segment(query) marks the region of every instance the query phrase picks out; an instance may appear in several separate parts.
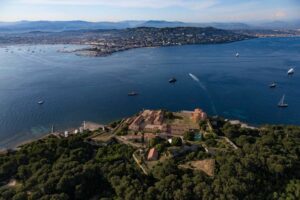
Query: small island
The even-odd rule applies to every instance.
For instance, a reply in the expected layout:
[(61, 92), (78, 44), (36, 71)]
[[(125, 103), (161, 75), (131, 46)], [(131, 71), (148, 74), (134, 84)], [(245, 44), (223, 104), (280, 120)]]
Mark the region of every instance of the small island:
[(300, 182), (299, 165), (300, 126), (265, 125), (260, 127), (253, 127), (236, 120), (230, 120), (215, 116), (208, 116), (201, 108), (190, 111), (171, 112), (164, 110), (144, 110), (131, 117), (119, 120), (106, 125), (98, 125), (94, 123), (85, 123), (78, 129), (61, 132), (55, 132), (41, 139), (20, 146), (14, 150), (8, 150), (0, 154), (0, 199), (50, 199), (124, 199), (128, 200), (135, 199), (174, 199), (178, 200), (203, 199), (299, 199)]

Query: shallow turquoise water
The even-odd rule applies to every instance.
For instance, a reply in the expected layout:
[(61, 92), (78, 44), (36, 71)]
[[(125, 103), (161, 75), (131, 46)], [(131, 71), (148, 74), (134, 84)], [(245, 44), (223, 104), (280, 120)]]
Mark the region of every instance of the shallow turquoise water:
[[(49, 130), (52, 124), (59, 129), (77, 126), (84, 120), (93, 121), (104, 123), (134, 114), (144, 108), (156, 109), (163, 108), (175, 111), (193, 109), (200, 106), (210, 115), (219, 115), (233, 119), (238, 119), (253, 124), (275, 123), (300, 125), (300, 72), (297, 67), (300, 63), (300, 38), (268, 38), (251, 40), (227, 44), (213, 45), (198, 45), (174, 47), (135, 49), (100, 58), (82, 57), (69, 53), (60, 53), (56, 51), (64, 46), (59, 45), (12, 46), (7, 53), (5, 48), (0, 48), (0, 147), (6, 147), (27, 139), (37, 137)], [(283, 94), (287, 95), (286, 100), (289, 105), (287, 109), (277, 109), (277, 104)], [(292, 78), (285, 75), (290, 65), (296, 66), (296, 73)], [(268, 84), (274, 80), (278, 83), (278, 88), (272, 90), (268, 88)], [(141, 95), (134, 97), (128, 97), (127, 93), (133, 90), (138, 91)], [(174, 76), (179, 80), (173, 85), (168, 83), (168, 79)], [(37, 101), (45, 99), (45, 104), (41, 106), (37, 105)], [(188, 74), (191, 73), (198, 78), (199, 82), (192, 79)], [(35, 51), (34, 55), (28, 52), (28, 48)], [(234, 57), (238, 50), (240, 58)], [(67, 48), (76, 48), (71, 45)]]

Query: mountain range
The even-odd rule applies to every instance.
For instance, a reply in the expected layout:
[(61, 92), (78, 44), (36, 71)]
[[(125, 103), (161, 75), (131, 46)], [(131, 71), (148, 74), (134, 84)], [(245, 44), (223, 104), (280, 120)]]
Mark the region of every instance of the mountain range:
[(171, 27), (213, 27), (221, 29), (231, 30), (242, 29), (300, 29), (300, 21), (291, 21), (287, 22), (283, 21), (276, 21), (260, 23), (252, 24), (232, 22), (234, 23), (223, 23), (219, 22), (205, 23), (189, 23), (177, 21), (161, 21), (157, 20), (141, 21), (134, 21), (106, 22), (96, 22), (80, 21), (29, 21), (7, 22), (0, 22), (0, 32), (19, 32), (42, 31), (58, 31), (77, 30), (88, 29), (86, 30), (101, 29), (119, 29), (141, 27), (154, 27), (158, 28)]

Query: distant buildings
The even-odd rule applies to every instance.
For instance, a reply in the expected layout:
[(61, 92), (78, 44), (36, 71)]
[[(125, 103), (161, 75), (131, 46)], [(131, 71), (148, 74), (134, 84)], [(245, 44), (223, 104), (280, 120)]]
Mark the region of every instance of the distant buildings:
[(92, 131), (100, 130), (105, 131), (105, 126), (103, 125), (98, 124), (93, 122), (89, 122), (83, 121), (82, 125), (78, 128), (71, 128), (64, 131), (54, 131), (54, 127), (52, 126), (51, 134), (57, 137), (64, 137), (66, 138), (76, 134), (83, 133), (85, 130)]

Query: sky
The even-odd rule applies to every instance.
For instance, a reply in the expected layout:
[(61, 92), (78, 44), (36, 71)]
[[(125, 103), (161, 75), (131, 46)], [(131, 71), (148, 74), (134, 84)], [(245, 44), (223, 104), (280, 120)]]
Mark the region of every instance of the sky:
[(97, 21), (112, 21), (135, 20), (161, 20), (191, 22), (249, 22), (272, 21), (278, 20), (282, 21), (295, 20), (300, 20), (300, 0), (0, 0), (0, 21), (38, 20), (74, 20)]

